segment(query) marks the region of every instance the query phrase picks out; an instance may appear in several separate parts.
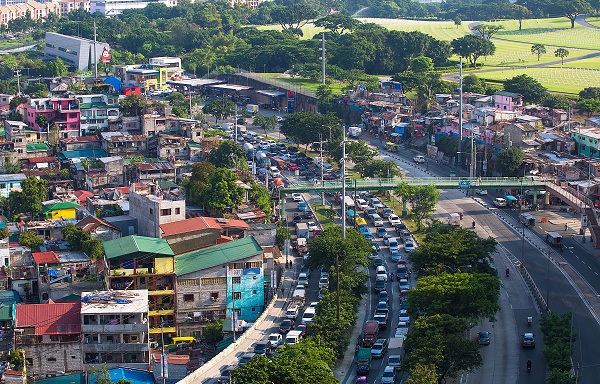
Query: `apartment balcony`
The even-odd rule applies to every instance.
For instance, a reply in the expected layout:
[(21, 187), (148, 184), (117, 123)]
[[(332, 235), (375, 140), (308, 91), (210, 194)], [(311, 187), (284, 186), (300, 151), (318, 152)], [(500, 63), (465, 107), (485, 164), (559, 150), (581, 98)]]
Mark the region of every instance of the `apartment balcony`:
[(149, 333), (152, 334), (160, 334), (161, 332), (161, 331), (165, 333), (176, 333), (176, 327), (165, 327), (161, 328), (160, 327), (156, 328), (150, 328)]
[(138, 268), (136, 269), (112, 269), (110, 273), (110, 276), (126, 276), (143, 275), (154, 274), (154, 269), (152, 268)]
[(148, 324), (144, 323), (138, 324), (82, 324), (81, 327), (82, 333), (129, 333), (148, 332)]
[[(102, 366), (108, 369), (123, 367), (140, 370), (149, 370), (149, 362), (143, 363), (130, 363), (126, 362), (114, 363), (102, 362)], [(89, 371), (93, 369), (97, 369), (99, 367), (99, 363), (90, 363), (92, 364), (84, 363), (84, 370)]]
[(126, 353), (147, 352), (149, 351), (149, 347), (148, 343), (114, 343), (105, 342), (101, 343), (95, 342), (90, 342), (88, 343), (84, 343), (83, 348), (83, 353)]
[(163, 289), (157, 288), (157, 290), (149, 290), (148, 293), (149, 296), (172, 295), (176, 294), (174, 293), (176, 292), (172, 289)]
[(169, 309), (151, 310), (148, 311), (148, 315), (149, 317), (158, 316), (165, 316), (174, 315), (175, 310), (172, 308)]

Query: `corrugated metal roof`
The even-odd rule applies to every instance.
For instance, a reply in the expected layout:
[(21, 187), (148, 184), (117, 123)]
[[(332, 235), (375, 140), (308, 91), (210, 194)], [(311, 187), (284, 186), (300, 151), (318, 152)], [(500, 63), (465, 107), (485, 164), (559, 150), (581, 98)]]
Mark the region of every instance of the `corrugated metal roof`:
[(217, 222), (212, 220), (208, 220), (204, 217), (200, 216), (175, 222), (167, 223), (160, 225), (160, 227), (163, 232), (163, 236), (170, 236), (179, 234), (183, 233), (187, 233), (211, 228), (220, 230), (221, 226)]
[(136, 163), (135, 165), (138, 170), (142, 171), (163, 170), (174, 170), (176, 166), (172, 163), (168, 162), (157, 162), (155, 163)]
[(50, 252), (33, 252), (32, 255), (35, 261), (38, 265), (51, 264), (55, 264), (59, 263), (59, 259), (57, 254), (52, 251), (48, 251)]
[(61, 334), (76, 334), (81, 332), (81, 318), (80, 314), (81, 302), (61, 303), (51, 302), (47, 304), (18, 304), (16, 314), (16, 328), (35, 328), (34, 335)]
[(146, 257), (156, 257), (173, 256), (174, 253), (165, 239), (161, 239), (134, 235), (131, 235), (117, 239), (103, 242), (103, 246), (105, 253), (107, 259), (124, 259), (143, 256)]
[(175, 271), (176, 275), (182, 275), (198, 271), (219, 265), (247, 258), (262, 253), (263, 250), (253, 237), (250, 236), (245, 238), (206, 248), (181, 255), (175, 257)]

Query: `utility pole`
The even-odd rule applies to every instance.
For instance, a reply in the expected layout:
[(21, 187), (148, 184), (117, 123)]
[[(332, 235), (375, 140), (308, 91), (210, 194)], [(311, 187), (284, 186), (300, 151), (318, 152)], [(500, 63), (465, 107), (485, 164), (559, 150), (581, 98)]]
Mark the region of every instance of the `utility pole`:
[(463, 72), (462, 55), (459, 62), (459, 132), (458, 155), (458, 168), (461, 164), (462, 145), (463, 133), (463, 118), (462, 114), (463, 106)]
[(474, 179), (476, 172), (476, 148), (474, 144), (474, 128), (472, 124), (470, 129), (471, 133), (471, 156), (470, 173), (470, 177)]
[(162, 348), (161, 355), (161, 372), (162, 380), (163, 384), (165, 384), (168, 372), (167, 374), (167, 359), (165, 354), (164, 341), (164, 321), (161, 317), (161, 350)]
[[(321, 186), (323, 189), (324, 185), (324, 174), (323, 176), (324, 168), (323, 148), (322, 146), (323, 142), (322, 138), (322, 134), (319, 135), (320, 143), (320, 160), (321, 180)], [(322, 205), (325, 206), (325, 194), (324, 189), (321, 193), (322, 201)]]
[(20, 70), (17, 68), (15, 71), (15, 75), (17, 78), (18, 89), (18, 93), (19, 97), (21, 95), (20, 78)]
[(324, 86), (325, 82), (326, 68), (325, 49), (325, 40), (324, 31), (322, 34), (322, 46), (321, 48), (322, 54), (321, 58), (322, 62), (322, 83)]
[[(345, 184), (346, 179), (345, 174), (346, 169), (345, 164), (346, 159), (345, 146), (345, 129), (346, 128), (342, 127), (342, 157), (341, 161), (342, 165), (342, 186), (341, 207), (342, 229), (342, 237), (344, 241), (346, 238), (346, 233), (345, 210), (346, 212), (345, 195), (346, 191)], [(340, 293), (340, 283), (339, 260), (339, 253), (336, 257), (336, 270), (337, 278), (336, 276), (337, 294), (337, 321), (340, 322), (340, 310), (341, 306)]]

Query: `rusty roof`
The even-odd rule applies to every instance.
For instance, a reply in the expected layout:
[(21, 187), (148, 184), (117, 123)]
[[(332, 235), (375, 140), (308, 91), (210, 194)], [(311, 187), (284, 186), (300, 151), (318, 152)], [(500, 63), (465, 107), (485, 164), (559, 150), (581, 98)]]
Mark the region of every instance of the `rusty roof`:
[(80, 317), (81, 302), (60, 303), (50, 302), (46, 304), (18, 304), (16, 312), (16, 328), (34, 328), (34, 335), (65, 334), (77, 334), (81, 332), (81, 315)]

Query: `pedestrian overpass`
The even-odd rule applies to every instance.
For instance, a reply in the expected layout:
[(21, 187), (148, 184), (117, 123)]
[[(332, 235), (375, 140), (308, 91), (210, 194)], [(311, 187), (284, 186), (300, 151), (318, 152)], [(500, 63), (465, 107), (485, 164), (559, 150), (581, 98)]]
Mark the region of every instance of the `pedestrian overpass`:
[[(531, 190), (545, 190), (546, 185), (549, 181), (542, 178), (532, 177), (489, 177), (479, 178), (457, 177), (425, 177), (421, 178), (381, 178), (359, 179), (345, 179), (346, 190), (394, 190), (400, 182), (405, 182), (410, 185), (416, 186), (429, 185), (434, 185), (439, 189), (494, 189), (521, 188)], [(290, 182), (283, 188), (279, 191), (285, 193), (308, 192), (341, 192), (342, 188), (342, 181), (328, 181), (322, 183), (319, 181), (296, 181)]]

